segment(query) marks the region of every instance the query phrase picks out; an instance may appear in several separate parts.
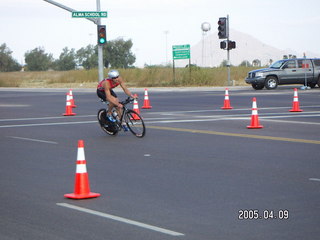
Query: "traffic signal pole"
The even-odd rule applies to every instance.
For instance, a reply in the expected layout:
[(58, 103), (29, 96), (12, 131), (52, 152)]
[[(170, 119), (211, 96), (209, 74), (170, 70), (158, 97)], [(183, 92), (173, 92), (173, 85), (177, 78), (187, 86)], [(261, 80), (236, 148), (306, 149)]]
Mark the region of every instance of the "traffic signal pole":
[[(228, 83), (227, 81), (228, 86), (232, 86), (231, 85), (230, 81), (231, 83), (230, 77), (231, 79), (231, 71), (230, 66), (231, 68), (230, 64), (231, 66), (230, 61), (230, 50), (228, 46), (227, 48), (227, 65), (228, 79)], [(229, 15), (227, 15), (227, 27), (226, 25), (228, 33), (227, 38), (227, 46), (229, 42), (229, 34), (230, 36), (229, 27)]]
[[(103, 70), (103, 46), (98, 44), (98, 75), (99, 77), (98, 82), (104, 79)], [(75, 12), (77, 11), (73, 9), (63, 5), (59, 3), (52, 0), (43, 0), (45, 1), (56, 6), (61, 8), (70, 12)], [(85, 18), (88, 20), (93, 22), (94, 24), (99, 25), (101, 24), (101, 20), (98, 16), (97, 18)], [(97, 10), (98, 11), (100, 11), (100, 0), (96, 0)]]
[(220, 43), (220, 48), (226, 50), (227, 50), (227, 85), (230, 86), (231, 86), (231, 77), (230, 70), (231, 66), (230, 57), (230, 50), (235, 48), (236, 46), (236, 42), (234, 41), (230, 41), (229, 26), (229, 15), (226, 16), (228, 17), (220, 17), (218, 23), (218, 35), (219, 39), (228, 39), (221, 42)]
[[(70, 12), (75, 12), (77, 11), (73, 9), (63, 5), (59, 3), (52, 0), (42, 0), (45, 1), (56, 6), (61, 8)], [(96, 24), (97, 24), (97, 20), (98, 22), (97, 18), (85, 18), (90, 21), (91, 21)]]
[[(104, 79), (103, 68), (103, 45), (98, 44), (98, 75), (99, 77), (98, 82), (102, 81)], [(97, 7), (97, 11), (100, 11), (100, 0), (96, 0)], [(101, 20), (99, 17), (97, 20), (97, 25), (99, 25), (101, 24)]]

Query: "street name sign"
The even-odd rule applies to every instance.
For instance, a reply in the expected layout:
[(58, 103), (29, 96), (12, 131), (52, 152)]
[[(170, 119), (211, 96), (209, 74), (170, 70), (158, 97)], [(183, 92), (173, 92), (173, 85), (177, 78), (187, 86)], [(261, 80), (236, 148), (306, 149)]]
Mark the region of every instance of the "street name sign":
[(91, 11), (76, 11), (72, 12), (72, 17), (75, 18), (107, 18), (107, 12), (105, 11), (97, 11), (99, 12)]
[(173, 60), (186, 59), (190, 59), (190, 45), (188, 44), (184, 45), (174, 45), (172, 46)]

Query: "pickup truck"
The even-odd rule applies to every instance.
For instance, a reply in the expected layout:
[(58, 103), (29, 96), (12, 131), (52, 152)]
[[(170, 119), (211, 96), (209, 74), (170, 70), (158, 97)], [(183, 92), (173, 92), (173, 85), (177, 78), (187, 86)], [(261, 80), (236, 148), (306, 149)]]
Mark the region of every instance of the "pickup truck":
[(265, 86), (268, 90), (275, 89), (279, 86), (277, 85), (294, 84), (302, 84), (314, 88), (317, 84), (320, 88), (320, 58), (298, 58), (296, 59), (285, 59), (277, 61), (271, 65), (267, 68), (254, 70), (249, 72), (247, 77), (244, 81), (248, 84), (251, 84), (254, 89), (259, 90), (263, 89)]

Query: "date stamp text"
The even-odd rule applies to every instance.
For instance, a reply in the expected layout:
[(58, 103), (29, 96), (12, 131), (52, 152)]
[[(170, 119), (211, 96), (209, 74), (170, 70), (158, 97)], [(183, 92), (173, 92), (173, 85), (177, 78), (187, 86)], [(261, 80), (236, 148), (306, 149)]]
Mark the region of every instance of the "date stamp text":
[(242, 209), (238, 211), (238, 219), (241, 220), (270, 220), (272, 219), (285, 220), (289, 219), (289, 210), (285, 209), (275, 210), (266, 210), (248, 209)]

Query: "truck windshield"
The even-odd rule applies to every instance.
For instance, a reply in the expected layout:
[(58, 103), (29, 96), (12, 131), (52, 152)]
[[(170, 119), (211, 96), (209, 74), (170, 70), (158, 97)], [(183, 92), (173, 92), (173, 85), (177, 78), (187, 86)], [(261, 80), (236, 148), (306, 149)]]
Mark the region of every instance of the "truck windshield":
[(270, 64), (270, 68), (273, 68), (278, 69), (282, 66), (285, 61), (281, 60), (280, 60), (276, 62), (271, 65)]

